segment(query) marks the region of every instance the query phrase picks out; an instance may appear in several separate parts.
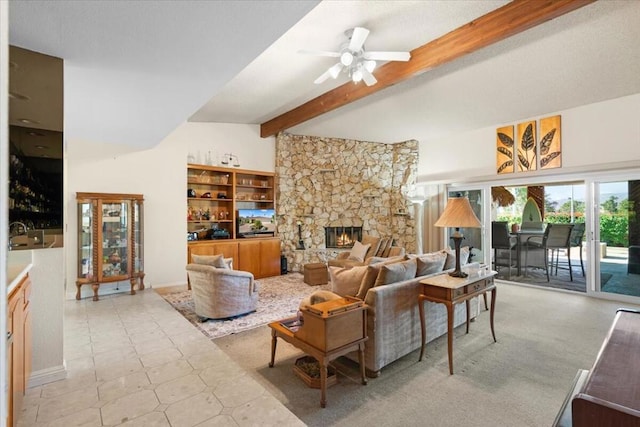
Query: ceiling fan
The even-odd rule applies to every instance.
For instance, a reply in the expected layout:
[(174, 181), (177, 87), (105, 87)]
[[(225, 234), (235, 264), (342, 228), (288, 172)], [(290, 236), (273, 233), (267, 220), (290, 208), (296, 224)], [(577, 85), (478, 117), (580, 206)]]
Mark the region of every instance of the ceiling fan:
[(355, 84), (363, 80), (368, 87), (378, 83), (372, 73), (376, 66), (376, 61), (408, 61), (410, 58), (410, 52), (388, 51), (366, 51), (364, 47), (364, 43), (370, 32), (368, 29), (361, 27), (355, 27), (344, 32), (348, 40), (341, 45), (339, 52), (301, 50), (300, 53), (339, 58), (339, 62), (332, 66), (314, 81), (315, 84), (321, 84), (330, 77), (337, 78), (341, 71), (345, 71)]

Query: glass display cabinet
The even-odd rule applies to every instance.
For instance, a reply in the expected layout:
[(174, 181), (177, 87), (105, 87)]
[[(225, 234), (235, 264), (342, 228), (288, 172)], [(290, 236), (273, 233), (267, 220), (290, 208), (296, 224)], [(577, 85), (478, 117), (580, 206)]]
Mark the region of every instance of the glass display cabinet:
[(131, 295), (135, 294), (135, 285), (140, 290), (144, 290), (143, 245), (143, 196), (135, 194), (93, 193), (77, 193), (78, 239), (76, 299), (80, 299), (82, 285), (91, 285), (94, 294), (93, 300), (98, 301), (98, 291), (101, 284), (129, 280), (131, 288)]

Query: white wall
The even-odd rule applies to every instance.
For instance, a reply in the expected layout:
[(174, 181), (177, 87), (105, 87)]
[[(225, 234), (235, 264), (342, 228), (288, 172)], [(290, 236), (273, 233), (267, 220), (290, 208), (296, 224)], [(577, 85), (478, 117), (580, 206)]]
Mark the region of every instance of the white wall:
[[(224, 154), (230, 152), (238, 156), (242, 168), (269, 171), (274, 171), (275, 138), (260, 139), (258, 125), (215, 124), (207, 123), (184, 123), (157, 146), (152, 149), (143, 151), (132, 151), (126, 147), (95, 143), (90, 141), (72, 140), (67, 142), (67, 186), (65, 197), (68, 213), (67, 219), (68, 227), (65, 239), (67, 249), (67, 298), (74, 298), (77, 269), (77, 255), (75, 251), (77, 237), (76, 192), (139, 193), (145, 196), (144, 213), (144, 258), (145, 284), (156, 287), (186, 283), (185, 263), (186, 259), (186, 167), (188, 153), (201, 153), (201, 161), (208, 151)], [(107, 293), (115, 290), (116, 284), (101, 285), (100, 293)], [(82, 290), (82, 298), (92, 295), (91, 287), (85, 286)], [(129, 287), (127, 282), (119, 284), (119, 292), (125, 292)]]
[(53, 248), (33, 250), (33, 266), (29, 273), (32, 284), (31, 303), (32, 327), (32, 373), (30, 381), (31, 387), (64, 378), (66, 374), (64, 364), (63, 351), (64, 287), (63, 283), (64, 273), (64, 254), (65, 248)]
[(421, 141), (418, 168), (419, 181), (429, 182), (440, 181), (454, 182), (476, 177), (499, 177), (495, 172), (496, 151), (495, 132), (498, 127), (560, 114), (561, 118), (562, 146), (562, 168), (544, 171), (516, 173), (500, 176), (505, 179), (524, 176), (533, 176), (552, 173), (557, 174), (580, 170), (597, 170), (609, 165), (613, 167), (616, 163), (640, 161), (640, 93), (620, 98), (529, 118), (515, 118), (510, 122), (436, 140)]

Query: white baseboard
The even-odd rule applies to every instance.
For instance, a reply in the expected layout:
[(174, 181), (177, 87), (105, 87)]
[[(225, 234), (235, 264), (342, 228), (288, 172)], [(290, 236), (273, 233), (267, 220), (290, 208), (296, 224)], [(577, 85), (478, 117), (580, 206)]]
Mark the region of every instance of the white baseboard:
[(33, 372), (30, 377), (28, 385), (28, 388), (37, 387), (46, 384), (64, 379), (67, 377), (66, 364), (61, 365), (41, 370)]

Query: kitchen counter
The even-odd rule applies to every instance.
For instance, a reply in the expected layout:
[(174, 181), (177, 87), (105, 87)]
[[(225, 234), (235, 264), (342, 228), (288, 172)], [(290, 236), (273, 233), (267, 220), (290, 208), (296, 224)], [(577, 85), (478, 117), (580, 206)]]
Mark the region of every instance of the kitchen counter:
[(39, 229), (37, 230), (29, 230), (27, 234), (19, 235), (11, 237), (12, 251), (20, 251), (36, 249), (63, 247), (63, 234), (61, 229)]
[(21, 251), (8, 251), (7, 268), (7, 293), (10, 294), (15, 287), (32, 267), (33, 263), (33, 255), (31, 250), (25, 250)]

